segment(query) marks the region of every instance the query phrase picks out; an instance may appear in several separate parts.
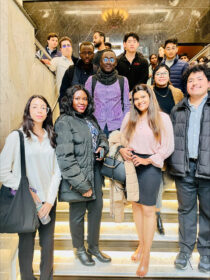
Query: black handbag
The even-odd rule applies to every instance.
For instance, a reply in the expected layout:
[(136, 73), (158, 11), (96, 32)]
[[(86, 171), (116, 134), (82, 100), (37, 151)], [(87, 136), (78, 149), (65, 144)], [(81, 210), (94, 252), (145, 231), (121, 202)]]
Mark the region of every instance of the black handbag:
[(17, 130), (19, 134), (20, 140), (21, 177), (18, 189), (15, 194), (12, 194), (11, 189), (2, 185), (0, 192), (0, 233), (23, 233), (34, 232), (38, 228), (39, 224), (36, 208), (34, 201), (29, 190), (29, 184), (28, 179), (26, 176), (25, 153), (24, 144), (24, 137), (21, 131)]
[(93, 193), (94, 194), (90, 197), (86, 197), (82, 196), (82, 194), (77, 191), (71, 186), (70, 187), (68, 181), (63, 179), (61, 182), (58, 195), (58, 201), (61, 202), (77, 202), (88, 201), (95, 200), (96, 198), (95, 194)]
[(126, 176), (124, 162), (116, 159), (119, 153), (119, 150), (121, 147), (122, 146), (118, 147), (118, 148), (114, 157), (105, 157), (102, 168), (101, 169), (101, 174), (113, 180), (119, 181), (121, 184), (125, 184)]

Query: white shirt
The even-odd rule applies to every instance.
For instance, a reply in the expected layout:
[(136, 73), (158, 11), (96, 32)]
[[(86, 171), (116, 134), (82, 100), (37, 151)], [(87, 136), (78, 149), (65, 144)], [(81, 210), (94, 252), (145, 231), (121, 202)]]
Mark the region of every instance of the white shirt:
[(50, 70), (56, 73), (56, 81), (57, 89), (60, 90), (61, 83), (65, 72), (68, 68), (70, 65), (74, 65), (73, 61), (71, 60), (70, 60), (64, 56), (60, 56), (62, 57), (56, 57), (51, 60), (51, 64), (49, 66)]
[[(55, 153), (55, 149), (53, 149), (50, 143), (46, 130), (42, 142), (40, 143), (37, 136), (31, 132), (31, 139), (27, 139), (24, 133), (25, 149), (26, 172), (29, 182), (30, 187), (36, 189), (38, 196), (42, 202), (47, 202), (53, 205), (57, 196), (57, 194), (61, 178), (61, 174), (58, 165)], [(19, 185), (21, 176), (20, 153), (20, 143), (18, 131), (14, 131), (7, 137), (5, 145), (0, 155), (0, 182), (2, 182), (4, 186), (17, 190)]]

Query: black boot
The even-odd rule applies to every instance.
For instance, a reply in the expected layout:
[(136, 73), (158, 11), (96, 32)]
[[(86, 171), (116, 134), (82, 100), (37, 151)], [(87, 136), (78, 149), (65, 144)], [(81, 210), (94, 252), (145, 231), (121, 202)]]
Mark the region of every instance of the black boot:
[(93, 247), (95, 248), (88, 248), (87, 253), (91, 255), (91, 256), (94, 255), (97, 259), (99, 261), (105, 263), (111, 262), (111, 257), (110, 257), (104, 253), (99, 250), (98, 247)]
[(83, 247), (81, 248), (75, 249), (75, 254), (76, 258), (78, 258), (83, 265), (87, 266), (91, 266), (95, 265), (95, 261), (93, 260), (91, 255), (87, 253), (85, 248)]
[(157, 229), (160, 235), (165, 235), (165, 232), (162, 221), (160, 214), (160, 212), (156, 212), (157, 220)]

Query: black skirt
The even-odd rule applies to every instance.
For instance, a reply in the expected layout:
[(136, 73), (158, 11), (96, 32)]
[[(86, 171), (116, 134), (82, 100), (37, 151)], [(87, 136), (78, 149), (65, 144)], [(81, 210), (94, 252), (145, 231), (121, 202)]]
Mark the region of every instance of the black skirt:
[[(158, 195), (161, 182), (161, 168), (156, 167), (151, 164), (147, 165), (140, 165), (136, 167), (136, 171), (139, 185), (139, 200), (137, 203), (149, 206), (153, 206), (157, 204), (156, 203)], [(145, 155), (134, 153), (136, 155), (143, 158), (147, 158), (151, 156), (152, 155)]]

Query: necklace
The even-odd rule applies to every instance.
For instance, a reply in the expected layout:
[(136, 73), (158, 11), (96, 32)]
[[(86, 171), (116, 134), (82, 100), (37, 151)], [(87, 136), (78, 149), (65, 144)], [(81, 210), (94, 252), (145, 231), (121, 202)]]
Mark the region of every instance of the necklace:
[(164, 98), (167, 97), (170, 91), (169, 87), (168, 86), (167, 91), (165, 95), (161, 95), (162, 94), (158, 93), (157, 89), (156, 91), (154, 86), (154, 91), (156, 95), (159, 95), (159, 96)]

